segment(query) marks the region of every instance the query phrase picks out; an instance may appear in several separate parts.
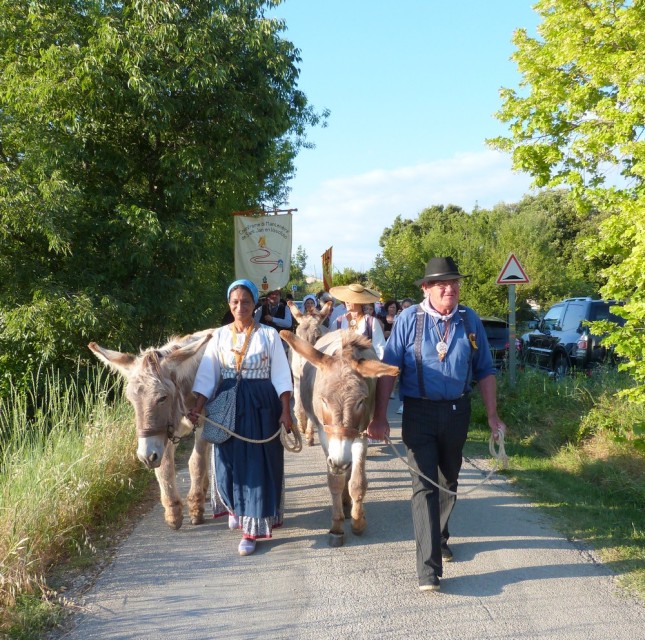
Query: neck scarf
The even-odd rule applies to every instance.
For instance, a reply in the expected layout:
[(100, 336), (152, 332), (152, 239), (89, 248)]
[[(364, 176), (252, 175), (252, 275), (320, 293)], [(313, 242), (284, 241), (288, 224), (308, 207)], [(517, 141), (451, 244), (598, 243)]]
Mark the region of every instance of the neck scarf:
[(443, 315), (436, 311), (431, 305), (428, 299), (426, 298), (419, 304), (424, 311), (437, 320), (447, 321), (451, 319), (454, 315), (458, 308), (457, 304), (450, 313), (446, 315)]

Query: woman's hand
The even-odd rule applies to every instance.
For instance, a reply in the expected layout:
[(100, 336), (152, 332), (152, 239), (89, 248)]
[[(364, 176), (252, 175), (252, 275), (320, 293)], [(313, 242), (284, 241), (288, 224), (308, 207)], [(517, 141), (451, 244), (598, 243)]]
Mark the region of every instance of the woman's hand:
[(187, 417), (191, 422), (194, 426), (196, 424), (203, 410), (206, 403), (206, 399), (203, 395), (199, 394), (195, 394), (197, 397), (195, 404), (187, 413)]
[(284, 425), (286, 432), (290, 434), (293, 426), (293, 422), (290, 410), (286, 412), (283, 411), (280, 417), (279, 422), (280, 424)]

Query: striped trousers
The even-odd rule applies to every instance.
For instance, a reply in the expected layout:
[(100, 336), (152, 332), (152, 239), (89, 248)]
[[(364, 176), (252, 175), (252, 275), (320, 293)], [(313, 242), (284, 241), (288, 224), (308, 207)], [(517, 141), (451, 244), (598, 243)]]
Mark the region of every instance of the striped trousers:
[[(462, 463), (462, 454), (468, 431), (471, 409), (469, 396), (464, 396), (456, 400), (444, 401), (432, 401), (424, 399), (405, 397), (402, 424), (402, 438), (407, 448), (408, 461), (412, 469), (419, 471), (441, 485), (453, 491), (457, 491), (458, 477)], [(439, 490), (426, 480), (412, 472), (412, 495), (411, 504), (416, 543), (416, 556), (417, 572), (420, 583), (424, 583), (434, 575), (442, 576), (441, 544), (449, 539), (448, 522), (456, 501), (456, 497)]]

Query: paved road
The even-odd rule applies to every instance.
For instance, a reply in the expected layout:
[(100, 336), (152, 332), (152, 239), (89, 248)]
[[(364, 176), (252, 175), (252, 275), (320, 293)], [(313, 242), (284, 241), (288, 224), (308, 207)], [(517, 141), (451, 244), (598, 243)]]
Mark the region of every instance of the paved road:
[[(198, 527), (186, 523), (177, 533), (165, 526), (160, 505), (144, 518), (120, 548), (115, 560), (86, 595), (84, 612), (76, 617), (74, 630), (65, 635), (65, 639), (191, 640), (276, 638), (314, 640), (385, 638), (460, 640), (510, 639), (611, 640), (645, 639), (645, 607), (619, 593), (610, 572), (551, 528), (545, 515), (515, 494), (505, 479), (495, 476), (483, 489), (459, 499), (452, 520), (454, 561), (446, 566), (440, 594), (418, 592), (414, 562), (414, 545), (409, 503), (410, 474), (387, 446), (371, 446), (368, 461), (367, 532), (360, 538), (353, 536), (347, 522), (345, 547), (333, 549), (326, 544), (331, 512), (322, 451), (318, 445), (297, 455), (287, 454), (286, 525), (270, 541), (259, 542), (255, 555), (242, 558), (237, 553), (238, 537), (221, 518)], [(464, 491), (482, 478), (482, 472), (468, 462), (463, 468), (460, 486)], [(391, 413), (392, 438), (400, 441), (400, 419)], [(181, 473), (185, 494), (188, 484), (187, 472)]]

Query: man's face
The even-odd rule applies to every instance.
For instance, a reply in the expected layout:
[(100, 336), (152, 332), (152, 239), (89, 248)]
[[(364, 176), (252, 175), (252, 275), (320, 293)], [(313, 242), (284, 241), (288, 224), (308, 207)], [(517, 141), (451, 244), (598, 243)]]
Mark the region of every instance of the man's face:
[(460, 286), (461, 281), (458, 279), (450, 280), (426, 282), (421, 285), (425, 296), (429, 301), (433, 308), (442, 314), (446, 314), (452, 311), (458, 303)]
[(274, 305), (278, 304), (280, 300), (280, 295), (279, 291), (273, 291), (269, 293), (267, 297), (269, 304)]

